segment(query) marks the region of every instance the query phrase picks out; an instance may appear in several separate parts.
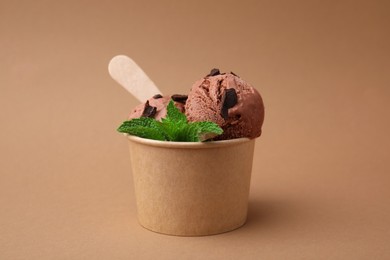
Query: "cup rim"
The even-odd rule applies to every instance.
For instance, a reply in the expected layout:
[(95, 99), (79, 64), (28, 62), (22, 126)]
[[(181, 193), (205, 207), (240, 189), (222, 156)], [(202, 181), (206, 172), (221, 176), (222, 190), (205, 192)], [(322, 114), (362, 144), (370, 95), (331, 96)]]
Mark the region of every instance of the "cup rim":
[(240, 138), (225, 140), (212, 141), (204, 142), (185, 142), (163, 141), (143, 138), (125, 133), (124, 135), (128, 138), (129, 141), (141, 144), (158, 147), (175, 148), (190, 148), (195, 149), (193, 148), (199, 149), (206, 148), (223, 147), (236, 145), (256, 140), (254, 139), (244, 138)]

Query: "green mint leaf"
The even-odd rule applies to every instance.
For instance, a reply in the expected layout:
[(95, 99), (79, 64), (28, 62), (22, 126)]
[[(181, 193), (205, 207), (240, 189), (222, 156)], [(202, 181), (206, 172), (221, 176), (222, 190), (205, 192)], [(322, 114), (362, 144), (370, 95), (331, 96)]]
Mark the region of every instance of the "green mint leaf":
[(187, 123), (187, 119), (185, 115), (182, 113), (180, 111), (174, 104), (173, 100), (170, 100), (170, 101), (167, 107), (167, 115), (166, 120), (172, 121), (178, 124), (180, 124)]
[(186, 116), (182, 113), (180, 111), (174, 104), (173, 100), (170, 100), (170, 101), (167, 107), (167, 117), (162, 119), (162, 127), (167, 137), (167, 140), (172, 141), (182, 141), (181, 133), (183, 128), (185, 128), (187, 124), (187, 120)]
[(189, 124), (185, 124), (187, 125), (184, 125), (179, 129), (178, 130), (175, 137), (176, 139), (176, 141), (183, 142), (199, 142), (198, 134), (198, 130), (196, 126)]
[(152, 139), (157, 140), (166, 140), (166, 138), (162, 129), (161, 128), (161, 123), (157, 121), (154, 119), (146, 117), (140, 117), (142, 118), (137, 118), (127, 121), (123, 122), (121, 126), (116, 130), (119, 132), (126, 133), (144, 138)]
[(195, 142), (204, 141), (212, 138), (220, 134), (222, 134), (223, 130), (216, 124), (212, 122), (209, 122), (205, 121), (203, 122), (198, 122), (188, 123), (184, 125), (183, 124), (180, 128), (176, 128), (174, 139), (174, 141), (187, 142)]
[(215, 137), (223, 133), (223, 132), (222, 128), (217, 125), (217, 124), (213, 122), (204, 121), (202, 122), (194, 122), (189, 124), (189, 125), (194, 127), (197, 129), (196, 136), (198, 139), (198, 141), (204, 141)]
[(167, 116), (160, 121), (160, 122), (152, 118), (143, 117), (125, 121), (118, 129), (119, 132), (126, 133), (149, 139), (182, 142), (194, 142), (205, 141), (223, 133), (223, 130), (216, 124), (212, 122), (195, 122), (189, 123), (186, 117), (174, 104), (172, 99), (167, 106)]

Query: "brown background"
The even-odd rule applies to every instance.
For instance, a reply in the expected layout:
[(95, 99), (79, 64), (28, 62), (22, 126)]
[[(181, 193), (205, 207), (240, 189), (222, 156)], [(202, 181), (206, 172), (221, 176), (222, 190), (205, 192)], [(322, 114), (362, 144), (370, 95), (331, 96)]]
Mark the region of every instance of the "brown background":
[[(389, 1), (102, 1), (2, 1), (0, 9), (0, 259), (389, 259), (390, 221), (390, 166), (389, 159), (390, 137), (390, 69)], [(138, 102), (108, 76), (107, 67), (109, 60), (118, 53), (132, 56), (165, 93), (186, 93), (193, 82), (215, 67), (225, 71), (233, 71), (252, 84), (261, 92), (266, 105), (266, 117), (262, 136), (257, 142), (251, 186), (249, 218), (245, 226), (235, 231), (216, 236), (186, 238), (161, 235), (145, 230), (137, 224), (130, 165), (126, 140), (114, 130)]]

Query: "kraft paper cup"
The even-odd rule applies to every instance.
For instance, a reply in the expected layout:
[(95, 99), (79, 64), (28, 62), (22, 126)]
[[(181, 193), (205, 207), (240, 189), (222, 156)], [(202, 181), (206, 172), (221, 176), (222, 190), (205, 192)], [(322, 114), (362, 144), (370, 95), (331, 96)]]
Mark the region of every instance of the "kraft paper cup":
[(134, 181), (139, 223), (145, 228), (159, 233), (182, 236), (197, 236), (217, 234), (233, 230), (243, 225), (247, 219), (248, 200), (255, 140), (246, 138), (202, 143), (157, 141), (128, 135), (131, 162)]

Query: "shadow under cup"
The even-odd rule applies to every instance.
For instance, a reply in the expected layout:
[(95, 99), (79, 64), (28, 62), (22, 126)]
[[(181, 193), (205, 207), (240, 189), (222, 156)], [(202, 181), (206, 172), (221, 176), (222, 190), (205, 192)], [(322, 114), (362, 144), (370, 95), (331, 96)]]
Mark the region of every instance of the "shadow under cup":
[(255, 140), (244, 138), (211, 142), (172, 142), (151, 140), (128, 135), (131, 162), (134, 181), (139, 223), (144, 227), (156, 232), (172, 235), (187, 236), (196, 236), (218, 234), (238, 228), (245, 223), (247, 216), (249, 191)]

